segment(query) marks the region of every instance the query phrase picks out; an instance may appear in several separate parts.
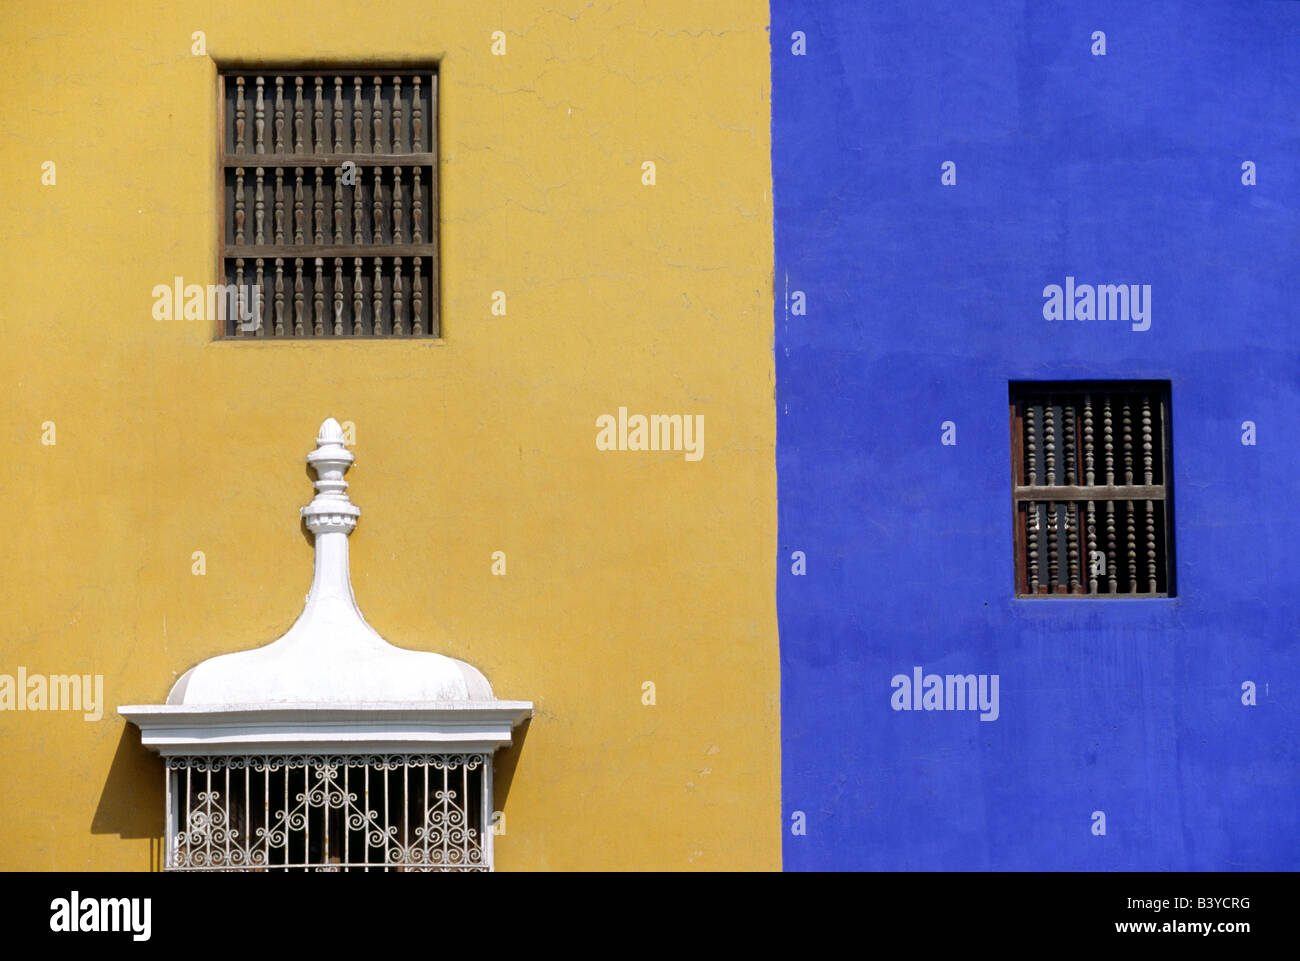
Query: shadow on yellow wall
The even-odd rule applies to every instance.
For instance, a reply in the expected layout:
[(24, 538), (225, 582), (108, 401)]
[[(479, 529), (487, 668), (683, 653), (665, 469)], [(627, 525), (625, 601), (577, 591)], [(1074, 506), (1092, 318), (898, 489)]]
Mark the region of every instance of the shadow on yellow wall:
[(111, 834), (130, 839), (150, 838), (150, 865), (153, 870), (161, 869), (161, 840), (165, 830), (164, 765), (160, 756), (143, 747), (139, 730), (133, 725), (123, 722), (123, 728), (91, 824), (92, 834)]

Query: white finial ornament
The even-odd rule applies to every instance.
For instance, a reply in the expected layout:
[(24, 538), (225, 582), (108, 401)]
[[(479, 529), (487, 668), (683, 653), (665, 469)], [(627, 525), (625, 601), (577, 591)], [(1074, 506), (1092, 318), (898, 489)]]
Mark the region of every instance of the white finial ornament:
[(388, 643), (366, 623), (355, 601), (350, 578), (348, 544), (361, 510), (350, 501), (344, 476), (354, 462), (338, 422), (331, 417), (322, 424), (307, 462), (317, 475), (315, 498), (300, 511), (304, 523), (314, 536), (314, 576), (303, 612), (281, 638), (263, 647), (209, 658), (185, 673), (172, 688), (165, 705), (121, 706), (118, 712), (140, 726), (142, 745), (162, 753), (312, 753), (492, 752), (511, 743), (511, 730), (532, 714), (531, 702), (497, 700), (486, 678), (469, 663), (432, 652), (403, 649)]
[(361, 509), (350, 501), (345, 474), (354, 463), (338, 421), (328, 417), (321, 426), (307, 462), (317, 475), (314, 499), (300, 511), (305, 524), (315, 537), (314, 578), (302, 613), (285, 636), (265, 647), (209, 659), (183, 676), (169, 696), (169, 703), (295, 703), (435, 701), (487, 700), (493, 697), (490, 685), (479, 671), (467, 663), (435, 653), (395, 648), (367, 624), (355, 600), (350, 576), (348, 538), (356, 527)]
[(316, 440), (317, 448), (307, 455), (307, 461), (319, 477), (313, 484), (318, 494), (309, 505), (300, 509), (306, 525), (315, 534), (338, 531), (349, 535), (355, 528), (361, 509), (350, 502), (346, 492), (349, 485), (343, 478), (355, 459), (344, 445), (343, 431), (337, 420), (329, 418), (322, 423)]

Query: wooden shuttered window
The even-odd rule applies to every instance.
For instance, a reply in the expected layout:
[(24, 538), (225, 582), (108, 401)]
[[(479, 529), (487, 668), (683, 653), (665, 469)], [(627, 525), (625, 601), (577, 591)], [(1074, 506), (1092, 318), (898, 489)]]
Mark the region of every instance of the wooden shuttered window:
[[(437, 73), (433, 70), (224, 70), (220, 72), (221, 264), (223, 283), (240, 289), (240, 311), (228, 310), (219, 336), (249, 338), (303, 338), (438, 337)], [(256, 295), (260, 311), (244, 305)]]
[(1168, 382), (1066, 382), (1062, 383), (1012, 383), (1010, 391), (1016, 594), (1025, 597), (1162, 597), (1174, 595)]

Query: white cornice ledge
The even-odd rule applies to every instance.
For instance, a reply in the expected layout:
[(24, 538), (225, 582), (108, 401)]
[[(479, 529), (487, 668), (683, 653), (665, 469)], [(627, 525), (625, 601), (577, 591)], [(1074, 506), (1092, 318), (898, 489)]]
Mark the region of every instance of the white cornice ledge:
[(240, 754), (491, 753), (512, 743), (512, 729), (533, 715), (533, 704), (527, 701), (480, 700), (462, 701), (384, 703), (292, 703), (185, 705), (135, 705), (118, 707), (118, 713), (139, 727), (144, 746), (161, 754)]

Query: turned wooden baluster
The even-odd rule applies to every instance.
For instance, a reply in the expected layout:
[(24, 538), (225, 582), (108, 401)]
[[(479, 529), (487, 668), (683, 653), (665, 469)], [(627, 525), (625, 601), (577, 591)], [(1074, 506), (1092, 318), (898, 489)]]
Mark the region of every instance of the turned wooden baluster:
[(275, 262), (276, 271), (275, 288), (275, 323), (274, 332), (277, 337), (284, 336), (284, 300), (283, 277), (283, 259), (277, 258)]
[[(1149, 396), (1142, 396), (1141, 427), (1142, 432), (1144, 483), (1151, 486), (1154, 482), (1153, 457), (1152, 416)], [(1156, 547), (1154, 505), (1153, 501), (1149, 499), (1145, 501), (1146, 513), (1146, 552), (1148, 583), (1148, 591), (1153, 594), (1157, 592)]]
[(385, 143), (383, 133), (383, 107), (381, 97), (382, 78), (377, 75), (374, 79), (374, 95), (372, 112), (373, 116), (373, 153), (382, 154), (385, 150)]
[(315, 95), (314, 100), (314, 121), (313, 126), (314, 140), (311, 152), (321, 154), (327, 152), (325, 146), (326, 141), (325, 136), (323, 90), (323, 78), (318, 76), (314, 78)]
[[(243, 335), (244, 297), (244, 260), (241, 258), (236, 260), (235, 294), (234, 315), (226, 317), (232, 328), (232, 335), (237, 336)], [(231, 306), (227, 301), (227, 312)]]
[(265, 136), (265, 113), (264, 90), (264, 78), (259, 75), (256, 79), (255, 110), (255, 153), (262, 154), (266, 153)]
[(295, 262), (294, 307), (295, 316), (294, 327), (295, 336), (302, 336), (304, 332), (304, 318), (303, 314), (304, 302), (302, 259), (296, 257)]
[(323, 259), (318, 257), (314, 260), (315, 272), (315, 279), (313, 296), (314, 320), (314, 334), (322, 337), (324, 329), (324, 298), (323, 275)]
[(393, 273), (392, 298), (393, 305), (392, 312), (392, 335), (401, 335), (403, 331), (403, 309), (402, 276), (402, 257), (395, 258)]
[(295, 167), (294, 211), (295, 223), (295, 244), (302, 245), (305, 241), (305, 216), (303, 192), (303, 168)]
[(1068, 403), (1062, 403), (1062, 411), (1064, 442), (1064, 464), (1065, 484), (1073, 486), (1078, 485), (1078, 456), (1076, 414), (1076, 409)]
[(372, 202), (373, 224), (372, 244), (382, 244), (383, 215), (382, 198), (381, 168), (377, 167), (373, 168), (373, 179)]
[(374, 271), (372, 296), (373, 310), (372, 333), (377, 336), (382, 335), (382, 301), (383, 295), (382, 272), (382, 265), (381, 258), (375, 257), (374, 262)]
[(1133, 461), (1133, 442), (1131, 408), (1126, 396), (1122, 409), (1122, 451), (1124, 463), (1124, 483), (1131, 486), (1134, 482)]
[(238, 155), (245, 152), (246, 107), (245, 102), (245, 81), (243, 77), (236, 77), (235, 119), (235, 136), (234, 153)]
[(365, 219), (362, 192), (362, 180), (363, 174), (358, 167), (356, 174), (356, 181), (352, 187), (353, 193), (353, 243), (359, 245), (364, 242), (363, 227)]
[(423, 211), (422, 188), (422, 177), (421, 168), (417, 166), (413, 169), (412, 206), (412, 242), (417, 245), (423, 242), (422, 233)]
[(1126, 500), (1126, 538), (1129, 585), (1129, 593), (1139, 593), (1138, 583), (1135, 508), (1133, 500)]
[(255, 334), (259, 337), (265, 336), (265, 328), (263, 319), (264, 293), (264, 260), (258, 257), (255, 261), (256, 273), (256, 283), (253, 307), (254, 311), (254, 318), (256, 323)]
[(275, 141), (274, 145), (277, 155), (286, 153), (285, 144), (285, 106), (283, 96), (284, 76), (275, 76), (276, 94), (274, 113)]
[[(1126, 395), (1122, 409), (1122, 448), (1124, 463), (1124, 483), (1131, 486), (1134, 482), (1134, 445), (1132, 411), (1129, 399)], [(1134, 502), (1129, 499), (1126, 503), (1126, 534), (1129, 593), (1138, 593), (1138, 582)]]
[(264, 244), (264, 216), (265, 212), (264, 193), (264, 168), (259, 167), (255, 169), (255, 243), (260, 246)]
[(422, 151), (423, 141), (423, 110), (421, 90), (421, 80), (420, 76), (414, 76), (413, 81), (411, 133), (412, 139), (411, 152), (418, 153)]
[(354, 273), (352, 286), (353, 294), (353, 333), (358, 336), (363, 334), (363, 313), (364, 303), (363, 280), (363, 262), (361, 258), (354, 258)]
[(1111, 400), (1109, 395), (1105, 395), (1103, 399), (1103, 445), (1105, 480), (1107, 486), (1113, 486), (1115, 482), (1113, 448), (1113, 436)]
[[(1059, 580), (1059, 549), (1057, 536), (1059, 529), (1058, 523), (1057, 502), (1051, 501), (1048, 505), (1048, 593), (1055, 593)], [(1056, 483), (1056, 469), (1057, 457), (1055, 439), (1054, 410), (1050, 396), (1044, 399), (1044, 441), (1047, 484), (1053, 487)]]
[(303, 77), (295, 77), (294, 129), (295, 133), (295, 153), (304, 153), (304, 113), (302, 84), (303, 86)]
[(314, 244), (319, 245), (325, 244), (325, 233), (326, 229), (325, 218), (323, 168), (319, 167), (314, 168), (315, 182), (313, 193), (314, 219)]
[[(1065, 515), (1067, 539), (1067, 555), (1068, 589), (1072, 593), (1079, 587), (1080, 577), (1079, 569), (1080, 565), (1078, 527), (1078, 502), (1066, 502), (1065, 507)], [(1062, 409), (1064, 436), (1065, 479), (1068, 486), (1078, 485), (1075, 410), (1073, 406), (1063, 402)]]
[(364, 101), (363, 82), (361, 76), (355, 76), (354, 81), (353, 137), (353, 153), (360, 153), (364, 152), (366, 145), (364, 133)]
[(284, 226), (285, 208), (283, 188), (283, 168), (276, 167), (274, 229), (274, 243), (279, 245), (284, 243)]
[(412, 334), (416, 336), (423, 336), (423, 319), (422, 315), (423, 299), (422, 258), (416, 257), (414, 261), (412, 281), (412, 301), (413, 319)]
[(236, 178), (234, 202), (234, 241), (236, 245), (242, 245), (244, 240), (245, 205), (244, 192), (244, 167), (236, 168)]
[(393, 167), (394, 178), (391, 201), (393, 225), (392, 243), (397, 244), (402, 244), (402, 219), (403, 221), (401, 182), (401, 167)]
[[(1037, 594), (1039, 589), (1038, 553), (1038, 531), (1039, 527), (1038, 508), (1036, 502), (1030, 500), (1026, 505), (1026, 526), (1028, 570), (1027, 577), (1028, 593)], [(1038, 484), (1037, 455), (1036, 406), (1028, 401), (1025, 405), (1025, 451), (1027, 482), (1030, 487)]]
[[(1117, 549), (1116, 533), (1115, 504), (1114, 500), (1106, 500), (1106, 510), (1107, 552), (1107, 573), (1109, 594), (1118, 593)], [(1106, 486), (1113, 486), (1115, 481), (1114, 464), (1112, 411), (1110, 395), (1103, 395), (1103, 454), (1106, 482)]]
[(343, 314), (344, 304), (342, 258), (334, 258), (333, 298), (334, 302), (334, 317), (333, 332), (335, 336), (343, 336)]
[[(1090, 487), (1095, 485), (1095, 468), (1094, 427), (1091, 394), (1085, 394), (1083, 415), (1084, 421), (1084, 455), (1085, 485)], [(1098, 550), (1095, 501), (1089, 499), (1086, 506), (1086, 528), (1085, 537), (1087, 557), (1087, 571), (1088, 593), (1098, 593), (1098, 580), (1092, 569), (1093, 559)]]
[(1143, 470), (1144, 484), (1149, 486), (1154, 484), (1153, 441), (1153, 429), (1151, 405), (1149, 396), (1144, 395), (1141, 399), (1141, 406), (1140, 410), (1143, 458)]
[(1047, 483), (1050, 487), (1056, 484), (1056, 455), (1054, 413), (1050, 397), (1044, 400), (1044, 434), (1045, 462)]
[(395, 155), (404, 151), (402, 137), (402, 113), (401, 90), (401, 77), (397, 75), (394, 79), (392, 112), (393, 116), (393, 133), (392, 150)]
[(1048, 561), (1049, 565), (1048, 578), (1048, 592), (1053, 594), (1058, 593), (1058, 587), (1060, 583), (1059, 570), (1060, 563), (1058, 538), (1059, 532), (1059, 525), (1058, 502), (1050, 501), (1047, 506), (1048, 515)]
[(333, 118), (333, 128), (334, 140), (333, 149), (335, 153), (342, 152), (344, 147), (345, 108), (343, 98), (342, 78), (335, 76), (334, 81)]
[(346, 227), (345, 220), (345, 210), (340, 169), (334, 168), (335, 178), (333, 196), (334, 218), (334, 227), (333, 240), (334, 244), (339, 245), (344, 244)]

